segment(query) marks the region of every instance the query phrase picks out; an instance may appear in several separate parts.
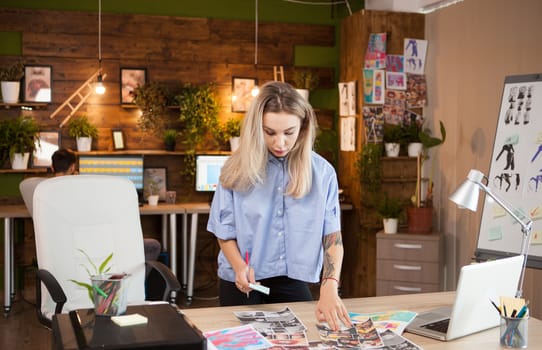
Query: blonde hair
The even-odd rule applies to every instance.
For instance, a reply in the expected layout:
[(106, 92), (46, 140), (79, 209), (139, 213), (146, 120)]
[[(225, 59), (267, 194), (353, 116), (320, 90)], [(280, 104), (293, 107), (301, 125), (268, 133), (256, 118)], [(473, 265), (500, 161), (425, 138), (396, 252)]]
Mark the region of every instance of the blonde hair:
[(309, 192), (312, 185), (312, 171), (311, 154), (316, 134), (317, 123), (313, 109), (310, 105), (290, 84), (274, 81), (262, 86), (259, 94), (251, 104), (242, 124), (240, 145), (237, 151), (233, 153), (223, 167), (220, 176), (220, 182), (222, 187), (242, 192), (249, 190), (255, 185), (264, 182), (269, 153), (264, 137), (263, 126), (263, 115), (269, 112), (276, 113), (284, 112), (298, 116), (301, 121), (300, 133), (293, 147), (287, 156), (288, 160), (288, 172), (290, 180), (285, 193), (296, 198), (301, 198)]

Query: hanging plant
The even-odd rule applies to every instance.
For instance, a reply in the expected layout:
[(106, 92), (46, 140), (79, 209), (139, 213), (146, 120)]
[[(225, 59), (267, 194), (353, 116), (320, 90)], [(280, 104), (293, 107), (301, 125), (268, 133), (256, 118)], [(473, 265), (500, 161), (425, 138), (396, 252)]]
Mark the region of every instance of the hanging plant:
[(150, 132), (154, 135), (160, 137), (165, 129), (167, 124), (167, 110), (168, 92), (166, 88), (156, 82), (150, 82), (143, 85), (136, 87), (133, 92), (133, 102), (138, 106), (142, 113), (138, 120), (138, 127), (144, 132)]
[(183, 126), (180, 132), (183, 142), (187, 147), (185, 159), (185, 175), (192, 177), (195, 175), (195, 154), (197, 146), (201, 143), (207, 133), (218, 130), (218, 114), (220, 105), (216, 95), (216, 89), (214, 84), (207, 84), (196, 86), (197, 85), (186, 84), (183, 88), (180, 94), (175, 97), (175, 101), (179, 106), (179, 120)]

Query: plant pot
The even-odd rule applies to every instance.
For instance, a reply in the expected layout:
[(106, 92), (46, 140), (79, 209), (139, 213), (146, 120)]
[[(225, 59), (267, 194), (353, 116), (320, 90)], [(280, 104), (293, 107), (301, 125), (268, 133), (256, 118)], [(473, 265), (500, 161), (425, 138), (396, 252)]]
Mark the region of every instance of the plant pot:
[(408, 156), (411, 157), (419, 157), (417, 156), (421, 154), (423, 148), (423, 144), (419, 142), (415, 142), (413, 143), (409, 143), (408, 146)]
[(149, 205), (154, 206), (156, 206), (158, 203), (159, 199), (159, 195), (151, 195), (147, 197), (147, 198)]
[(171, 142), (164, 142), (166, 151), (175, 151), (176, 146), (176, 142), (175, 141)]
[(28, 152), (24, 152), (26, 153), (16, 153), (12, 155), (11, 161), (12, 169), (17, 170), (23, 170), (28, 168), (28, 162), (30, 153)]
[(3, 81), (1, 82), (1, 86), (2, 98), (4, 103), (17, 103), (19, 99), (20, 83), (21, 82), (15, 81)]
[(235, 152), (238, 148), (240, 143), (240, 137), (233, 137), (229, 139), (230, 146), (231, 150), (231, 152)]
[(307, 89), (296, 89), (299, 94), (307, 101), (309, 101), (309, 90)]
[(419, 208), (413, 207), (408, 207), (407, 210), (408, 232), (411, 233), (431, 233), (432, 229), (432, 207), (423, 207)]
[(385, 146), (386, 156), (389, 157), (396, 157), (399, 155), (400, 149), (400, 143), (385, 143), (384, 146)]
[(384, 218), (383, 220), (384, 232), (387, 234), (393, 234), (397, 233), (398, 227), (398, 218)]
[(80, 152), (88, 152), (91, 150), (92, 138), (93, 137), (78, 137), (76, 138), (77, 146), (77, 150)]

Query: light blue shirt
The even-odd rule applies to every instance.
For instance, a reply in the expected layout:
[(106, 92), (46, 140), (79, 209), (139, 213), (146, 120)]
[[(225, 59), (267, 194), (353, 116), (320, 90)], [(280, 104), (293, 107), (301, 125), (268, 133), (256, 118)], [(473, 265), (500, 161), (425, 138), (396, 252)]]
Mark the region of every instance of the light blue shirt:
[[(248, 251), (250, 259), (250, 266), (254, 268), (256, 280), (281, 276), (313, 283), (319, 281), (323, 258), (323, 236), (340, 231), (340, 206), (338, 198), (338, 184), (335, 170), (323, 157), (312, 152), (312, 187), (309, 193), (302, 198), (296, 199), (283, 193), (288, 184), (287, 159), (279, 159), (269, 155), (265, 183), (257, 185), (245, 192), (232, 191), (218, 186), (212, 202), (207, 229), (218, 238), (225, 240), (235, 239), (243, 258)], [(235, 282), (235, 273), (221, 250), (218, 257), (218, 274), (221, 279)]]

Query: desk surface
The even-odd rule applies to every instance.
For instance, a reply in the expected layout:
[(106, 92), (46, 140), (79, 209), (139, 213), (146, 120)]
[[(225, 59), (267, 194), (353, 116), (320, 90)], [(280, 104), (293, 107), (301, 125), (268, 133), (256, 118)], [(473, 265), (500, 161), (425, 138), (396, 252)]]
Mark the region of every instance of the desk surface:
[[(314, 312), (317, 301), (296, 303), (225, 307), (192, 309), (182, 309), (183, 313), (203, 332), (241, 325), (234, 315), (233, 311), (254, 310), (260, 310), (277, 311), (287, 306), (299, 317), (308, 329), (307, 334), (310, 340), (320, 340), (315, 326), (316, 322)], [(348, 311), (362, 313), (398, 310), (406, 310), (420, 312), (437, 307), (449, 305), (453, 303), (455, 292), (440, 292), (438, 293), (415, 294), (379, 297), (344, 299)], [(408, 333), (402, 334), (407, 338), (426, 350), (435, 349), (473, 349), (478, 350), (501, 349), (499, 342), (499, 327), (491, 329), (448, 342), (444, 342)], [(542, 345), (542, 321), (532, 318), (529, 321), (529, 349), (540, 349)]]

